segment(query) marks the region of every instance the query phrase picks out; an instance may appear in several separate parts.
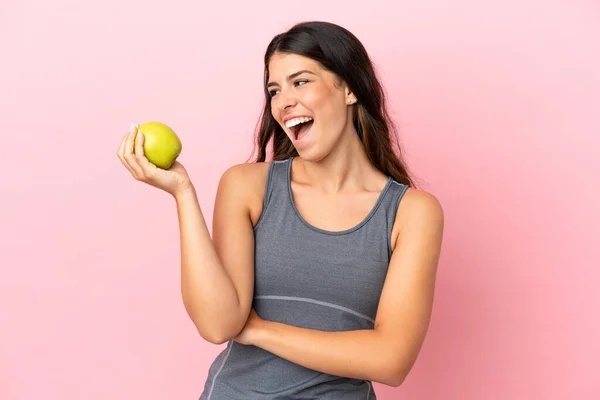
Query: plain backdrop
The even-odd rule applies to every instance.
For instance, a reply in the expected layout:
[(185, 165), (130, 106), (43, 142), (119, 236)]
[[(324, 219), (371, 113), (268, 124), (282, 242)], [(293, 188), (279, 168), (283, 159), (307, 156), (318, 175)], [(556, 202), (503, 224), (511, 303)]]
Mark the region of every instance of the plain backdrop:
[(443, 400), (600, 399), (599, 360), (600, 174), (596, 155), (600, 144), (600, 5), (599, 1), (509, 0), (496, 1), (454, 0), (251, 2), (144, 1), (4, 0), (0, 8), (0, 398), (8, 400), (51, 399), (195, 399), (200, 395), (210, 363), (222, 348), (203, 341), (186, 315), (180, 294), (178, 226), (174, 202), (167, 194), (133, 180), (115, 154), (131, 122), (158, 120), (172, 125), (183, 141), (182, 163), (188, 168), (210, 225), (217, 181), (228, 166), (246, 161), (252, 151), (254, 130), (262, 104), (262, 58), (270, 38), (300, 21), (315, 19), (339, 23), (354, 32), (368, 49), (386, 89), (410, 165), (424, 189), (438, 196), (446, 212), (446, 229), (430, 331), (415, 367), (401, 388), (374, 385), (380, 399)]

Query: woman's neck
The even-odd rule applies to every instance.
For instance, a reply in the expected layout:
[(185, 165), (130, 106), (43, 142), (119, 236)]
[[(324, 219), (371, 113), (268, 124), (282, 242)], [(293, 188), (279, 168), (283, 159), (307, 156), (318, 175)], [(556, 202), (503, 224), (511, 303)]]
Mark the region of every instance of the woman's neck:
[(307, 162), (298, 157), (294, 164), (295, 180), (315, 187), (327, 193), (334, 193), (359, 190), (365, 188), (372, 188), (373, 185), (378, 186), (378, 177), (385, 178), (382, 173), (373, 166), (367, 157), (363, 145), (356, 132), (352, 129), (341, 142), (337, 144), (333, 151), (323, 159), (317, 162)]

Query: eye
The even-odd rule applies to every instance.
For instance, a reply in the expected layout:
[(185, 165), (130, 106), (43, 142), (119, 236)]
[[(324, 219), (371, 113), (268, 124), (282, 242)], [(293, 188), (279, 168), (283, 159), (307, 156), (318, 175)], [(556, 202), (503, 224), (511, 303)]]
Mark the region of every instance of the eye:
[[(310, 81), (305, 79), (302, 79), (294, 81), (294, 85), (297, 86), (301, 86), (309, 82)], [(274, 89), (268, 92), (270, 96), (270, 97), (274, 97), (279, 91), (278, 89)]]

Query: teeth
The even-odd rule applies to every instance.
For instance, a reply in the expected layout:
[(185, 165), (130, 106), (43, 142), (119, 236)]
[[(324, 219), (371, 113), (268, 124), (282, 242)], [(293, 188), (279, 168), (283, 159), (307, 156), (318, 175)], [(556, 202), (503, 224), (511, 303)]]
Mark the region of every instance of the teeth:
[(286, 127), (290, 128), (297, 125), (301, 123), (307, 122), (313, 120), (313, 118), (309, 117), (298, 117), (300, 118), (296, 118), (286, 121)]

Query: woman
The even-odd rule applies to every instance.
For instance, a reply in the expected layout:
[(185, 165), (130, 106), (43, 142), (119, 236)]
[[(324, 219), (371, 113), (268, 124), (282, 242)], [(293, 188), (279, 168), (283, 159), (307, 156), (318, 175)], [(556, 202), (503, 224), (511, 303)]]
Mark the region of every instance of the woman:
[[(430, 319), (443, 227), (443, 210), (434, 196), (414, 187), (392, 139), (393, 126), (388, 117), (384, 96), (370, 60), (361, 43), (347, 30), (331, 23), (313, 22), (299, 24), (272, 39), (265, 54), (265, 105), (258, 134), (259, 153), (256, 162), (233, 166), (223, 174), (217, 191), (211, 239), (191, 181), (180, 162), (167, 171), (152, 166), (143, 155), (143, 134), (133, 148), (136, 126), (123, 138), (118, 156), (135, 178), (173, 194), (179, 216), (182, 268), (182, 296), (187, 311), (202, 337), (214, 344), (228, 343), (211, 365), (201, 400), (293, 399), (375, 399), (371, 381), (398, 387), (408, 374), (420, 350)], [(272, 147), (272, 162), (265, 162), (269, 143)]]

